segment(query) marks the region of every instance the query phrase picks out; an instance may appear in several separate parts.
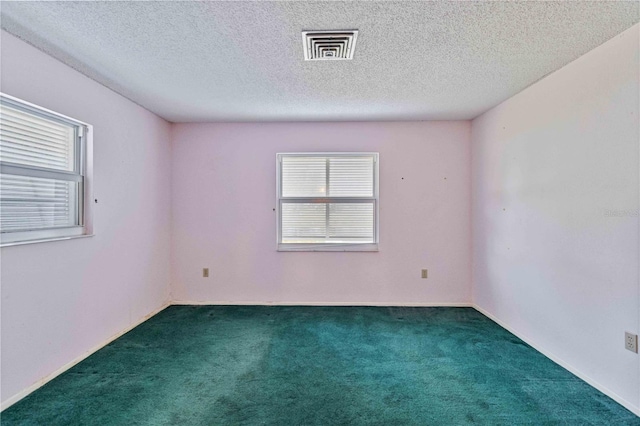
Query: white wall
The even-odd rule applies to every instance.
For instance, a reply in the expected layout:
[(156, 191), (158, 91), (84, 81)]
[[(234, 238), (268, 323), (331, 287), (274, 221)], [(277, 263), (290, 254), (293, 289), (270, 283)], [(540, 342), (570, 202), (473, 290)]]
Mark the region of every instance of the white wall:
[(640, 364), (638, 355), (624, 349), (624, 331), (639, 332), (639, 227), (637, 214), (639, 205), (639, 88), (638, 29), (637, 25), (474, 120), (472, 126), (473, 296), (478, 306), (529, 342), (637, 412), (640, 405)]
[[(173, 126), (172, 187), (173, 218), (172, 227), (172, 297), (177, 301), (207, 303), (398, 304), (462, 304), (471, 302), (470, 281), (470, 122), (406, 122), (400, 123), (177, 124)], [(297, 151), (375, 151), (380, 153), (380, 251), (376, 253), (276, 252), (276, 185), (276, 153)], [(211, 278), (202, 278), (202, 267), (210, 267)], [(421, 268), (429, 268), (429, 279), (420, 279)]]
[(162, 306), (169, 299), (170, 153), (170, 124), (7, 33), (2, 31), (1, 46), (2, 71), (0, 87), (3, 92), (94, 125), (94, 196), (99, 200), (95, 207), (95, 237), (1, 248), (2, 368), (1, 398), (4, 404), (25, 389)]

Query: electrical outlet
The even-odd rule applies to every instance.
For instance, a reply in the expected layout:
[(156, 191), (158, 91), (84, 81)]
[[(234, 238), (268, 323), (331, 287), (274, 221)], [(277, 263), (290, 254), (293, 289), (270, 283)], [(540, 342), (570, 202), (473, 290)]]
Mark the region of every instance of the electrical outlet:
[(426, 269), (422, 269), (421, 274), (421, 278), (425, 279), (428, 278), (428, 270)]
[(209, 276), (209, 268), (203, 268), (203, 273), (202, 275), (204, 278), (208, 278)]
[(635, 353), (638, 353), (638, 337), (636, 334), (628, 333), (630, 332), (625, 332), (625, 349), (626, 349)]

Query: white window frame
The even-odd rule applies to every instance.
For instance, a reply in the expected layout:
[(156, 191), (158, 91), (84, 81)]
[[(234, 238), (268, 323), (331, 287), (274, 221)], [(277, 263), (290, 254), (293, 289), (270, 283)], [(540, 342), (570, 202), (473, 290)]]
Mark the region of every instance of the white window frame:
[[(277, 251), (287, 252), (292, 251), (338, 251), (379, 252), (379, 153), (375, 152), (293, 152), (289, 153), (276, 153), (276, 190)], [(347, 203), (352, 202), (373, 201), (374, 207), (374, 234), (373, 243), (282, 243), (282, 228), (281, 206), (284, 199), (290, 202), (321, 203), (338, 202)], [(282, 157), (304, 157), (345, 157), (372, 156), (374, 160), (373, 193), (373, 197), (282, 197)]]
[(0, 103), (33, 115), (73, 126), (76, 130), (75, 141), (75, 162), (74, 171), (70, 172), (53, 170), (45, 168), (17, 164), (0, 161), (0, 173), (40, 178), (58, 179), (78, 182), (78, 196), (77, 200), (79, 225), (67, 227), (43, 228), (31, 230), (0, 232), (0, 247), (64, 240), (93, 236), (93, 216), (92, 212), (93, 200), (92, 196), (93, 172), (93, 126), (83, 122), (0, 92)]

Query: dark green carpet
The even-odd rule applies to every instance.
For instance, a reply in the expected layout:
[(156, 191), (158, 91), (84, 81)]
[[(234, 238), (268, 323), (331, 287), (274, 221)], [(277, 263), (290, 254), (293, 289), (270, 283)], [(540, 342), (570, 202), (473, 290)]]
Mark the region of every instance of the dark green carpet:
[(277, 307), (205, 307), (170, 307), (106, 347), (2, 413), (1, 425), (208, 425), (223, 424), (332, 425), (336, 424), (421, 425), (506, 424), (640, 425), (640, 418), (549, 360), (472, 308)]

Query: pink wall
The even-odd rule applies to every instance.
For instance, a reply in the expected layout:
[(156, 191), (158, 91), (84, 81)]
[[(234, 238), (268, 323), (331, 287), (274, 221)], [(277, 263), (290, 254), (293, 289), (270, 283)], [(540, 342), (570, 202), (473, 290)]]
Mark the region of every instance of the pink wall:
[[(470, 122), (405, 122), (397, 123), (178, 124), (173, 127), (172, 151), (173, 197), (172, 298), (180, 302), (243, 303), (367, 304), (470, 304)], [(380, 251), (376, 253), (277, 252), (275, 207), (276, 185), (275, 153), (294, 151), (376, 151), (380, 153)], [(201, 278), (203, 267), (210, 267), (211, 278)], [(420, 279), (421, 268), (429, 268), (429, 279)]]
[[(210, 124), (170, 124), (3, 31), (2, 36), (2, 91), (94, 125), (95, 237), (1, 249), (2, 401), (7, 402), (31, 385), (172, 300), (185, 303), (222, 303), (463, 305), (473, 303), (532, 344), (633, 409), (640, 407), (640, 364), (638, 356), (623, 349), (623, 331), (638, 332), (640, 324), (639, 244), (637, 211), (639, 203), (638, 60), (638, 25), (473, 121), (461, 122)], [(317, 253), (275, 252), (275, 153), (292, 151), (376, 151), (380, 153), (380, 251), (376, 253)], [(201, 278), (202, 267), (211, 269), (211, 278)], [(429, 268), (429, 279), (420, 279), (421, 268)], [(628, 212), (612, 217), (604, 211)]]
[(474, 120), (472, 128), (473, 295), (477, 305), (546, 354), (551, 356), (638, 413), (640, 405), (639, 356), (624, 349), (624, 331), (639, 333), (639, 222), (639, 88), (638, 29), (637, 25)]
[(17, 394), (163, 305), (169, 299), (170, 153), (170, 124), (7, 33), (2, 31), (1, 48), (2, 69), (1, 88), (3, 92), (94, 125), (94, 196), (100, 201), (95, 206), (95, 237), (1, 248), (2, 362), (1, 400), (5, 403)]

